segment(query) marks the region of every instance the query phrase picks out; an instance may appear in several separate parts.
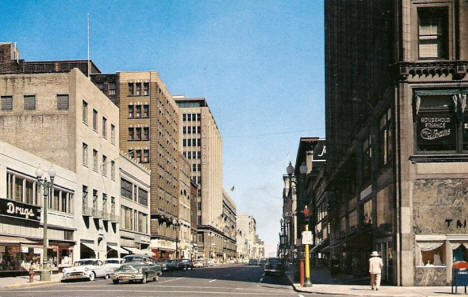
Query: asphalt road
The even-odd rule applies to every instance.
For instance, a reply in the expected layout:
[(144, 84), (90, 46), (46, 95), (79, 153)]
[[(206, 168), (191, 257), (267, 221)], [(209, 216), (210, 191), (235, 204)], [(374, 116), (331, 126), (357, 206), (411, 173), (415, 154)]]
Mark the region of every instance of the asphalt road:
[(110, 296), (114, 297), (125, 296), (175, 296), (203, 297), (212, 296), (293, 296), (297, 297), (302, 295), (294, 291), (288, 282), (285, 276), (264, 276), (262, 267), (243, 265), (221, 265), (207, 268), (164, 273), (157, 282), (148, 282), (147, 284), (125, 283), (114, 285), (111, 280), (98, 279), (92, 282), (86, 281), (61, 283), (36, 287), (4, 290), (0, 290), (0, 296)]

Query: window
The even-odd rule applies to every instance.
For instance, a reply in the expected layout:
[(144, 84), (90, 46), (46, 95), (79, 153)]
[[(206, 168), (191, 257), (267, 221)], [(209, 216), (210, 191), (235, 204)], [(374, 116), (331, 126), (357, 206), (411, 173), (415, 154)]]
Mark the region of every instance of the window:
[(121, 196), (127, 198), (131, 200), (132, 198), (132, 183), (122, 178), (121, 179)]
[(183, 147), (186, 147), (187, 145), (187, 139), (183, 139)]
[(134, 84), (132, 83), (128, 83), (129, 95), (134, 95)]
[(98, 126), (97, 120), (98, 114), (97, 110), (93, 109), (93, 127), (94, 131), (97, 131), (97, 124)]
[(200, 172), (201, 172), (201, 164), (197, 164), (197, 171)]
[(11, 96), (1, 96), (1, 110), (12, 110), (13, 108), (13, 97)]
[(381, 116), (380, 121), (379, 130), (379, 134), (380, 142), (379, 140), (380, 150), (379, 149), (380, 156), (379, 160), (381, 167), (389, 166), (393, 157), (392, 132), (392, 111), (393, 110), (389, 109)]
[(57, 95), (57, 109), (60, 110), (68, 110), (69, 106), (69, 98), (68, 94), (61, 94)]
[(87, 124), (88, 122), (88, 104), (87, 102), (83, 100), (82, 103), (82, 119), (83, 123)]
[(148, 203), (148, 192), (146, 190), (139, 188), (138, 189), (138, 202), (143, 205), (147, 205)]
[(142, 138), (141, 129), (142, 131), (141, 127), (137, 127), (136, 130), (136, 140), (141, 140)]
[(107, 139), (107, 120), (104, 116), (102, 119), (102, 134), (103, 138)]
[(192, 114), (187, 114), (187, 121), (191, 121), (192, 119)]
[(196, 172), (197, 168), (197, 164), (192, 164), (192, 172)]
[(94, 150), (93, 148), (93, 170), (97, 172), (98, 170), (98, 154), (97, 150)]
[(115, 181), (115, 161), (112, 160), (111, 163), (111, 180)]
[(438, 93), (433, 93), (421, 91), (416, 93), (414, 105), (416, 106), (415, 114), (416, 124), (417, 150), (421, 152), (425, 151), (432, 152), (452, 152), (457, 150), (457, 142), (462, 142), (460, 138), (462, 133), (459, 129), (456, 114), (456, 107), (462, 104), (455, 104), (461, 97), (467, 95), (438, 95)]
[(88, 195), (88, 187), (84, 185), (82, 187), (82, 203), (83, 209), (89, 208), (88, 207), (88, 203), (87, 199)]
[(143, 152), (143, 163), (149, 163), (149, 150), (147, 149), (146, 148)]
[(201, 121), (201, 114), (197, 114), (197, 121)]
[(417, 242), (416, 244), (421, 252), (416, 255), (416, 266), (445, 266), (446, 253), (445, 242)]
[(128, 150), (128, 154), (131, 159), (135, 158), (134, 157), (134, 151), (135, 150), (132, 149)]
[(372, 144), (371, 137), (369, 134), (368, 137), (363, 141), (362, 146), (362, 181), (363, 185), (367, 185), (372, 181), (370, 181), (372, 166)]
[(97, 201), (98, 203), (98, 191), (94, 189), (93, 190), (93, 211), (97, 210), (98, 208)]
[(448, 59), (448, 7), (425, 7), (418, 9), (419, 35), (419, 59)]
[(107, 158), (104, 154), (102, 157), (102, 174), (103, 176), (107, 176)]
[(24, 110), (35, 110), (36, 108), (36, 100), (35, 95), (24, 95)]
[(149, 105), (145, 104), (144, 106), (143, 104), (143, 113), (142, 117), (144, 118), (148, 118), (149, 116)]
[(115, 144), (115, 127), (112, 123), (111, 125), (111, 143), (114, 144)]
[(86, 143), (82, 143), (82, 162), (83, 166), (88, 166), (88, 145)]
[(201, 140), (199, 137), (197, 140), (197, 145), (198, 147), (201, 146)]
[(7, 172), (7, 196), (6, 194), (7, 199), (14, 200), (20, 202), (36, 205), (39, 205), (40, 200), (35, 200), (35, 198), (38, 194), (35, 180), (20, 176), (11, 172)]
[(135, 119), (136, 118), (141, 118), (142, 113), (141, 112), (141, 105), (136, 105)]
[(143, 128), (144, 140), (149, 140), (149, 127), (145, 127)]
[(128, 118), (134, 118), (134, 106), (132, 105), (128, 105), (128, 107), (129, 113)]
[(147, 96), (149, 95), (149, 83), (146, 82), (143, 84), (144, 88), (144, 95)]
[(184, 114), (183, 113), (182, 118), (185, 123), (186, 120), (186, 116), (188, 115)]
[(103, 193), (102, 196), (102, 208), (104, 212), (107, 212), (107, 194)]
[(136, 83), (136, 93), (134, 93), (138, 96), (142, 95), (141, 94), (141, 83)]
[(198, 208), (196, 209), (201, 210), (202, 210), (202, 203), (200, 200), (198, 203)]
[(141, 163), (142, 160), (142, 156), (141, 152), (142, 154), (141, 150), (136, 150), (136, 158), (137, 162)]
[(201, 132), (201, 126), (197, 126), (197, 133), (200, 134)]
[(134, 140), (134, 129), (133, 127), (129, 127), (128, 130), (129, 136), (129, 140)]

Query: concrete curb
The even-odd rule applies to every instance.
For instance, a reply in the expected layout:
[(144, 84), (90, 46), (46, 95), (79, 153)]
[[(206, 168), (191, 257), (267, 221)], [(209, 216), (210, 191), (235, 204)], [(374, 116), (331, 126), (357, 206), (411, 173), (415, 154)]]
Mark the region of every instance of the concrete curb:
[(53, 280), (49, 281), (37, 281), (30, 283), (30, 282), (18, 284), (9, 285), (2, 288), (6, 289), (10, 289), (28, 287), (32, 287), (45, 285), (59, 283), (62, 281), (60, 280)]
[(309, 289), (302, 289), (304, 288), (300, 287), (300, 284), (295, 283), (290, 275), (291, 274), (285, 273), (286, 276), (291, 285), (296, 292), (305, 293), (317, 294), (324, 295), (330, 295), (353, 296), (363, 296), (361, 295), (357, 295), (345, 293), (340, 293), (332, 292), (328, 293), (317, 291), (313, 291), (310, 289), (314, 287), (309, 287)]

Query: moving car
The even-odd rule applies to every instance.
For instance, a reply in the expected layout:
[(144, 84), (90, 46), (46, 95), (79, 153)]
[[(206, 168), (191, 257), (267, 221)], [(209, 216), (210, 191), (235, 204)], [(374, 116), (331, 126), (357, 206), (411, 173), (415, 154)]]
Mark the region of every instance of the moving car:
[(266, 258), (262, 258), (259, 263), (260, 266), (264, 266), (267, 260)]
[(249, 260), (248, 264), (251, 265), (258, 265), (258, 263), (257, 259), (253, 259), (253, 258)]
[(113, 273), (115, 269), (119, 268), (121, 264), (122, 264), (124, 260), (120, 258), (109, 258), (105, 260), (103, 265), (106, 272), (106, 277), (104, 278), (109, 278), (112, 273)]
[(73, 267), (65, 268), (63, 270), (63, 275), (61, 280), (64, 281), (74, 279), (87, 279), (91, 281), (94, 281), (96, 277), (108, 277), (109, 275), (102, 261), (97, 259), (82, 259), (75, 262)]
[(167, 270), (178, 270), (179, 268), (179, 260), (177, 259), (172, 259), (167, 262)]
[(189, 269), (193, 269), (194, 267), (194, 266), (193, 262), (189, 259), (181, 259), (179, 262), (178, 269), (186, 270)]
[(282, 274), (284, 271), (284, 266), (280, 259), (278, 258), (268, 258), (264, 266), (264, 271), (265, 275), (274, 274), (274, 273), (278, 274)]
[(112, 273), (111, 277), (114, 284), (117, 284), (121, 281), (129, 281), (131, 282), (138, 281), (141, 283), (145, 283), (149, 280), (157, 281), (162, 272), (161, 266), (155, 260), (148, 256), (139, 256), (132, 255), (124, 257), (124, 263)]
[(160, 259), (159, 258), (158, 263), (161, 267), (162, 271), (167, 271), (168, 269), (168, 264), (170, 260), (166, 259)]

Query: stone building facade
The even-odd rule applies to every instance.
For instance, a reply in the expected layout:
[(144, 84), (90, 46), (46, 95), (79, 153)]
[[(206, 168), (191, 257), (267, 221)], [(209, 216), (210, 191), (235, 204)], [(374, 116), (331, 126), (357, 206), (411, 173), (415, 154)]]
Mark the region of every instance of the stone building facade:
[(111, 246), (117, 246), (119, 241), (118, 223), (110, 213), (110, 209), (119, 209), (119, 184), (117, 178), (119, 162), (119, 145), (118, 108), (104, 95), (77, 68), (65, 73), (21, 74), (0, 74), (0, 139), (49, 161), (75, 173), (77, 177), (77, 189), (74, 195), (73, 206), (75, 217), (76, 236), (81, 240), (74, 248), (75, 258), (92, 257), (105, 258)]
[(194, 257), (193, 248), (193, 244), (196, 237), (193, 237), (191, 225), (191, 199), (192, 201), (191, 192), (191, 168), (187, 159), (180, 152), (178, 158), (179, 162), (178, 166), (179, 170), (179, 198), (178, 221), (178, 246), (180, 258), (191, 259)]
[(325, 2), (326, 54), (326, 115), (327, 165), (325, 186), (323, 192), (329, 204), (328, 213), (331, 228), (329, 245), (330, 257), (336, 257), (343, 272), (366, 273), (368, 252), (379, 250), (384, 262), (383, 281), (403, 286), (422, 285), (446, 285), (451, 282), (453, 261), (467, 260), (465, 245), (468, 241), (465, 218), (468, 214), (465, 204), (466, 197), (468, 133), (466, 102), (468, 91), (468, 2), (461, 0), (403, 0), (385, 1), (377, 5), (372, 1), (352, 1), (334, 0)]

